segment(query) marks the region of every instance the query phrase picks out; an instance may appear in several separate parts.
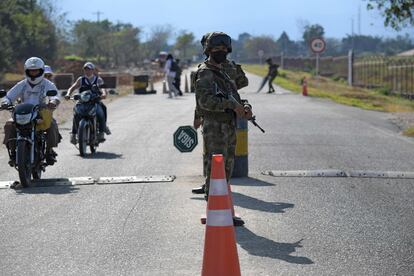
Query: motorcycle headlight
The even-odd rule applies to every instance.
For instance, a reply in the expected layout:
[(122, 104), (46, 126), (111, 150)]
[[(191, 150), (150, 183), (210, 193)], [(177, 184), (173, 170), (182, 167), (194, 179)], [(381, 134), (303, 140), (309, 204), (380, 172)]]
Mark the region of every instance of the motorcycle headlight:
[(84, 102), (88, 102), (91, 98), (91, 94), (89, 93), (81, 93), (80, 98), (81, 101)]
[(17, 124), (21, 125), (25, 125), (29, 123), (31, 121), (32, 115), (31, 113), (27, 114), (15, 114), (15, 120)]

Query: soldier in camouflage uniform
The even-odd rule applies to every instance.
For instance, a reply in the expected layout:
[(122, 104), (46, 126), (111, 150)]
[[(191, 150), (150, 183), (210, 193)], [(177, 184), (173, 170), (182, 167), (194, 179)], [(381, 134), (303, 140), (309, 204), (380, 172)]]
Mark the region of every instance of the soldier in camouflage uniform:
[[(233, 61), (225, 60), (222, 64), (222, 68), (227, 74), (235, 83), (238, 90), (247, 86), (248, 86), (248, 80), (246, 76), (244, 71), (242, 70), (241, 65), (237, 64)], [(197, 104), (194, 116), (194, 121), (193, 125), (197, 130), (202, 124), (203, 120), (201, 112)], [(203, 173), (206, 177), (206, 170), (208, 163), (208, 158), (209, 160), (207, 153), (205, 155), (206, 149), (204, 144), (203, 155)], [(205, 183), (202, 186), (192, 189), (192, 193), (197, 194), (205, 194)], [(208, 37), (212, 33), (207, 33), (202, 37), (201, 42), (203, 49), (205, 49), (205, 43)], [(208, 59), (208, 53), (205, 53)], [(192, 79), (192, 85), (196, 84), (194, 83)], [(199, 64), (198, 68), (199, 67), (203, 64)]]
[[(230, 179), (233, 167), (236, 143), (236, 117), (249, 119), (252, 117), (251, 106), (241, 100), (240, 96), (237, 91), (237, 69), (227, 61), (227, 54), (231, 52), (231, 38), (226, 34), (219, 32), (215, 32), (210, 34), (206, 39), (204, 51), (208, 58), (205, 62), (200, 65), (196, 73), (195, 82), (196, 101), (195, 128), (198, 119), (200, 127), (202, 118), (205, 155), (204, 161), (206, 162), (205, 171), (206, 180), (205, 185), (205, 191), (208, 196), (208, 193), (212, 154), (218, 153), (223, 154), (225, 161), (225, 167), (227, 180)], [(234, 73), (235, 82), (225, 71), (226, 66), (230, 66)], [(239, 85), (244, 82), (239, 80)]]

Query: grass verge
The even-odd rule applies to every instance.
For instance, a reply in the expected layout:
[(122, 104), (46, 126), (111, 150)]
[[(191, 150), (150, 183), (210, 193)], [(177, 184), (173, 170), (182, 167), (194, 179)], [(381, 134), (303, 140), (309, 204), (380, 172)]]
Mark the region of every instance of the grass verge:
[[(317, 97), (330, 99), (338, 103), (368, 110), (372, 110), (386, 112), (414, 112), (414, 102), (397, 96), (391, 96), (385, 95), (379, 91), (372, 90), (356, 87), (349, 87), (345, 81), (336, 81), (332, 79), (324, 77), (317, 77), (305, 72), (285, 70), (279, 70), (279, 75), (274, 82), (281, 87), (296, 93), (302, 93), (302, 89), (301, 80), (306, 76), (308, 84), (308, 95), (312, 97)], [(245, 64), (242, 68), (249, 72), (264, 77), (267, 73), (267, 66), (263, 65), (255, 65)], [(408, 136), (414, 136), (414, 126), (406, 129), (403, 133)]]
[(405, 129), (403, 132), (403, 133), (405, 136), (414, 137), (414, 127), (412, 127)]

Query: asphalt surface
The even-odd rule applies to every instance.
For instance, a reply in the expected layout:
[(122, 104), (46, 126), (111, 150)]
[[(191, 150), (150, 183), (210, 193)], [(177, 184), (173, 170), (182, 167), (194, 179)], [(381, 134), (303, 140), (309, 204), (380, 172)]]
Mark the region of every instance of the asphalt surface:
[[(265, 135), (249, 124), (249, 160), (250, 178), (232, 179), (236, 211), (247, 221), (245, 227), (237, 228), (236, 233), (242, 275), (414, 275), (414, 180), (402, 179), (326, 178), (283, 178), (260, 175), (263, 170), (299, 170), (320, 169), (406, 171), (414, 171), (414, 140), (400, 135), (389, 114), (361, 110), (336, 104), (326, 100), (303, 97), (278, 88), (276, 94), (255, 93), (261, 79), (249, 74), (250, 86), (242, 91), (242, 96), (250, 100), (259, 123), (266, 131)], [(174, 182), (156, 183), (38, 187), (21, 190), (0, 189), (0, 275), (197, 275), (201, 272), (205, 227), (200, 222), (200, 217), (205, 211), (205, 203), (201, 196), (192, 195), (190, 190), (202, 182), (202, 162), (200, 145), (191, 153), (179, 153), (173, 146), (172, 134), (180, 125), (191, 125), (194, 107), (194, 95), (190, 94), (174, 99), (168, 99), (157, 84), (158, 95), (132, 95), (120, 98), (109, 104), (109, 125), (113, 133), (93, 157), (81, 158), (73, 145), (69, 144), (69, 123), (61, 126), (64, 139), (58, 149), (58, 164), (48, 169), (43, 178), (120, 176), (177, 175)], [(8, 167), (5, 150), (0, 150), (0, 180), (17, 180), (17, 172)]]

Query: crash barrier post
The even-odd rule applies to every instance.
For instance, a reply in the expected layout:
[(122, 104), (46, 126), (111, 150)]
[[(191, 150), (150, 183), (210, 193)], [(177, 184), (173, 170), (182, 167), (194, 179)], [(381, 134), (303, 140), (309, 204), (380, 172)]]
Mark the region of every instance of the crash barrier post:
[(134, 94), (154, 94), (157, 92), (154, 90), (146, 91), (149, 83), (149, 76), (147, 75), (136, 75), (138, 76), (134, 76), (133, 80)]
[(241, 275), (236, 243), (232, 214), (224, 166), (224, 157), (220, 154), (213, 154), (211, 162), (211, 171), (209, 195), (207, 206), (207, 214), (205, 238), (202, 271), (202, 276), (231, 275)]
[(185, 93), (189, 93), (189, 89), (188, 82), (187, 74), (185, 74)]
[(245, 119), (237, 119), (236, 134), (237, 139), (234, 165), (232, 177), (244, 177), (248, 176), (248, 121)]

